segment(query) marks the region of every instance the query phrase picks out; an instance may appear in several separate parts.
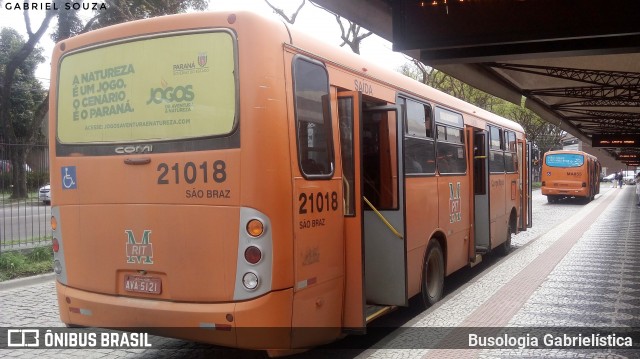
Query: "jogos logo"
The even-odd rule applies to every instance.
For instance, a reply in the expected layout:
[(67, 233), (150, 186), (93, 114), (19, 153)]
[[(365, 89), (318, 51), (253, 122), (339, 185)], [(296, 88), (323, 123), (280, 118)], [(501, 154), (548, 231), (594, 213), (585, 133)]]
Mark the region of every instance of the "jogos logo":
[(150, 97), (146, 103), (147, 105), (153, 102), (153, 103), (158, 104), (163, 103), (184, 102), (193, 101), (195, 96), (191, 85), (184, 86), (169, 87), (159, 88), (152, 88), (150, 92)]

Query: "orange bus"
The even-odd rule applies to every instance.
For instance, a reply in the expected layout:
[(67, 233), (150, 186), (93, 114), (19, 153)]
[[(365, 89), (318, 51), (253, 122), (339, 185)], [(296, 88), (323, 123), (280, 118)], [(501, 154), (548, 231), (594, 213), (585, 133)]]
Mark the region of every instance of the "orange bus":
[(547, 196), (548, 203), (554, 203), (563, 198), (570, 197), (582, 198), (585, 203), (589, 203), (600, 190), (600, 181), (601, 165), (596, 157), (587, 153), (580, 151), (563, 150), (561, 151), (549, 151), (544, 154), (541, 171), (542, 177), (542, 182), (541, 193)]
[[(444, 94), (390, 70), (373, 65), (357, 55), (323, 43), (276, 22), (249, 12), (183, 14), (126, 23), (74, 37), (57, 44), (53, 54), (50, 115), (52, 216), (58, 300), (61, 320), (68, 325), (104, 327), (184, 328), (164, 335), (240, 348), (279, 349), (306, 348), (335, 340), (347, 333), (366, 333), (366, 323), (395, 307), (408, 305), (410, 297), (421, 296), (427, 306), (441, 299), (445, 276), (477, 262), (489, 251), (508, 252), (511, 235), (531, 225), (530, 207), (529, 151), (521, 125)], [(269, 328), (254, 336), (247, 330)], [(324, 329), (304, 336), (306, 328)]]

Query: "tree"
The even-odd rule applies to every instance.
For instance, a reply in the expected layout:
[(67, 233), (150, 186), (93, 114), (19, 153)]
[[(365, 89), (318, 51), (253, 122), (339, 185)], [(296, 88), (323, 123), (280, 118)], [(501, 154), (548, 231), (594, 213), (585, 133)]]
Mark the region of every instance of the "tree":
[(501, 115), (518, 123), (524, 128), (528, 141), (535, 143), (538, 147), (541, 154), (550, 150), (558, 149), (562, 149), (562, 141), (566, 136), (566, 132), (554, 125), (544, 120), (530, 110), (523, 107), (511, 104), (510, 106), (505, 106)]
[(95, 12), (94, 21), (87, 30), (91, 30), (130, 21), (161, 16), (171, 14), (183, 13), (190, 9), (202, 11), (207, 9), (208, 3), (206, 0), (185, 0), (181, 1), (169, 0), (105, 0), (106, 10), (99, 10)]
[(13, 189), (12, 198), (27, 198), (25, 162), (30, 149), (29, 145), (39, 133), (40, 125), (48, 106), (42, 102), (43, 94), (39, 99), (39, 84), (36, 84), (34, 73), (38, 63), (44, 61), (40, 50), (36, 50), (36, 46), (47, 29), (56, 12), (52, 10), (47, 11), (41, 24), (34, 33), (32, 29), (28, 10), (24, 10), (23, 14), (28, 37), (25, 42), (14, 30), (3, 29), (2, 33), (3, 51), (0, 73), (0, 120), (3, 142), (11, 145), (8, 155), (12, 166), (12, 177)]
[[(355, 54), (360, 54), (360, 46), (363, 40), (373, 34), (372, 32), (366, 30), (359, 25), (334, 13), (335, 18), (340, 28), (341, 32), (341, 36), (342, 42), (339, 46), (344, 47), (342, 46), (348, 45)], [(327, 10), (314, 3), (311, 3), (315, 6), (327, 12)]]
[[(368, 31), (361, 33), (364, 29), (349, 20), (341, 18), (338, 14), (334, 14), (337, 22), (341, 30), (341, 38), (343, 42), (340, 46), (348, 45), (354, 53), (360, 54), (360, 45), (363, 40), (372, 34), (372, 32)], [(264, 0), (274, 11), (277, 14), (289, 24), (294, 24), (299, 13), (307, 1), (303, 0), (294, 12), (290, 16), (286, 14), (284, 9), (276, 6), (268, 0)], [(325, 11), (327, 9), (322, 8), (314, 3), (311, 4)]]
[(444, 78), (443, 76), (438, 76), (438, 71), (432, 67), (428, 66), (416, 59), (410, 58), (405, 56), (409, 62), (406, 63), (399, 68), (398, 71), (403, 74), (420, 82), (435, 88), (440, 88), (442, 82)]
[[(30, 119), (18, 118), (12, 115), (12, 105), (9, 100), (14, 96), (13, 86), (17, 78), (17, 73), (23, 73), (22, 68), (29, 57), (35, 50), (38, 43), (48, 28), (52, 19), (57, 16), (58, 24), (52, 39), (57, 42), (86, 31), (123, 22), (183, 12), (189, 9), (203, 10), (207, 8), (207, 0), (190, 0), (182, 1), (160, 0), (106, 0), (106, 10), (98, 10), (94, 12), (94, 17), (83, 25), (76, 10), (68, 9), (63, 5), (61, 0), (56, 0), (58, 10), (48, 10), (36, 33), (32, 31), (28, 9), (23, 11), (28, 40), (12, 52), (7, 52), (7, 62), (0, 70), (0, 122), (2, 126), (2, 138), (6, 143), (13, 144), (21, 143), (26, 144), (32, 143), (39, 133), (45, 115), (48, 109), (49, 99), (48, 94), (29, 111), (24, 111)], [(24, 150), (15, 151), (11, 156), (13, 179), (14, 184), (12, 198), (26, 198), (27, 194), (24, 166), (30, 148), (26, 146), (21, 146)], [(21, 127), (26, 130), (23, 136), (19, 136)], [(82, 3), (82, 0), (74, 0), (73, 3)]]
[(428, 66), (416, 59), (410, 59), (411, 62), (404, 65), (398, 71), (423, 83), (462, 100), (473, 104), (488, 111), (493, 111), (494, 107), (504, 101), (475, 88), (445, 73)]
[(562, 141), (566, 135), (560, 128), (544, 120), (530, 110), (518, 105), (510, 103), (472, 87), (446, 74), (426, 65), (415, 59), (412, 59), (397, 70), (403, 74), (465, 101), (519, 123), (525, 131), (528, 140), (536, 144), (542, 153), (554, 149), (561, 149)]
[(286, 15), (284, 9), (276, 7), (276, 6), (272, 4), (269, 0), (265, 0), (266, 3), (281, 17), (288, 23), (290, 24), (294, 24), (299, 13), (306, 2), (306, 0), (302, 0), (301, 4), (298, 7), (292, 14), (291, 16)]
[[(366, 31), (361, 34), (361, 30), (365, 30), (361, 26), (349, 20), (341, 18), (340, 16), (336, 14), (335, 17), (340, 27), (341, 31), (341, 38), (343, 41), (340, 46), (348, 45), (355, 54), (360, 54), (360, 45), (363, 40), (373, 33), (370, 31)], [(346, 22), (346, 29), (344, 23), (343, 25), (343, 20), (347, 21)]]

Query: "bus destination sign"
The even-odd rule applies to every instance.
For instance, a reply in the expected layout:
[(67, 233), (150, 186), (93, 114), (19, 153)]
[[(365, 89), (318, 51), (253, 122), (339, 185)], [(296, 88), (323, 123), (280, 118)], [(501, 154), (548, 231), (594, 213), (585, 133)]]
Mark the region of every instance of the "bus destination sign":
[(592, 147), (640, 147), (640, 134), (592, 134)]

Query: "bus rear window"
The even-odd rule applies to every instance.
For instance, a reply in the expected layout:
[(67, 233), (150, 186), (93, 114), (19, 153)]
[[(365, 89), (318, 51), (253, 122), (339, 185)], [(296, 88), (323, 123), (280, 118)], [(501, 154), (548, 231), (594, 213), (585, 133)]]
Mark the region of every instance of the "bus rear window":
[(550, 167), (561, 167), (565, 168), (576, 167), (581, 167), (584, 163), (584, 156), (577, 154), (554, 154), (545, 156), (545, 164)]
[(231, 133), (235, 128), (237, 100), (235, 61), (235, 41), (230, 32), (219, 31), (140, 39), (112, 44), (69, 54), (62, 58), (59, 70), (57, 108), (57, 131), (59, 143), (68, 144), (115, 143), (124, 142), (172, 140), (224, 135)]

